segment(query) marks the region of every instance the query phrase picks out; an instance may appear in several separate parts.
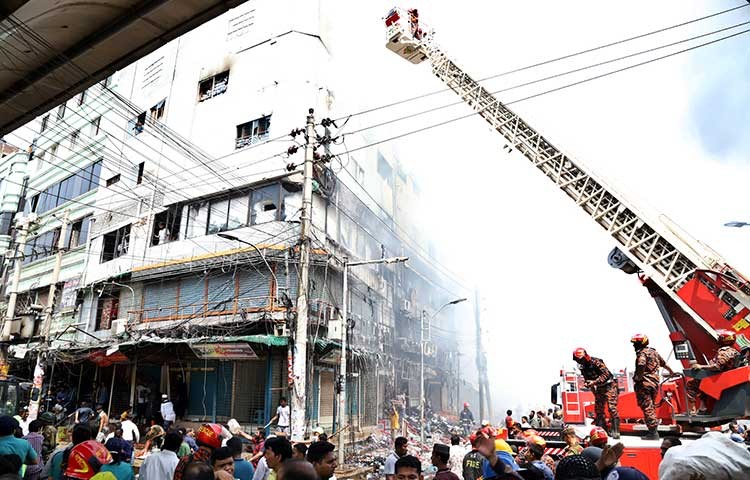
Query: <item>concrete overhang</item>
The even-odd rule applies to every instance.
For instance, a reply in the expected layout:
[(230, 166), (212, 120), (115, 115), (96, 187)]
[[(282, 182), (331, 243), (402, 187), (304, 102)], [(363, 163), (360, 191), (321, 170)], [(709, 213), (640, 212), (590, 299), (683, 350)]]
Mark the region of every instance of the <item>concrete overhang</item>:
[(188, 31), (241, 4), (247, 0), (2, 0), (0, 4), (0, 137), (31, 121), (37, 116)]

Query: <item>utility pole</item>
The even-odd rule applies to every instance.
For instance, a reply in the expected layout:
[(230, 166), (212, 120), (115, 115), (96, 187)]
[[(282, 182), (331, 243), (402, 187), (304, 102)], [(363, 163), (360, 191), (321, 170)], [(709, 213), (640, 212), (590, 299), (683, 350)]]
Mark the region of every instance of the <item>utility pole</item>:
[(419, 392), (420, 404), (420, 434), (421, 442), (425, 443), (425, 410), (424, 387), (424, 352), (425, 348), (424, 335), (426, 312), (424, 309), (421, 314), (420, 327), (420, 388)]
[(343, 466), (345, 459), (345, 436), (343, 430), (347, 424), (346, 413), (347, 364), (347, 348), (348, 326), (348, 274), (349, 264), (348, 257), (343, 256), (343, 293), (341, 310), (342, 320), (342, 333), (341, 346), (340, 369), (339, 392), (339, 404), (338, 409), (339, 415), (339, 423), (338, 427), (339, 431), (338, 454), (338, 464)]
[(57, 246), (57, 250), (49, 287), (48, 300), (41, 328), (42, 334), (42, 343), (37, 354), (37, 358), (34, 373), (32, 393), (28, 409), (28, 417), (29, 421), (35, 420), (37, 417), (42, 394), (42, 390), (46, 365), (46, 356), (49, 350), (49, 336), (54, 310), (57, 284), (59, 279), (64, 251), (66, 247), (66, 240), (69, 227), (69, 211), (65, 210)]
[[(21, 274), (23, 266), (23, 257), (26, 243), (31, 223), (25, 220), (20, 226), (18, 234), (16, 252), (14, 259), (14, 269), (12, 287), (9, 293), (8, 305), (2, 328), (2, 332), (0, 339), (5, 342), (10, 340), (12, 324), (14, 318), (17, 301), (17, 297)], [(0, 379), (7, 378), (9, 366), (7, 355), (8, 355), (8, 346), (4, 345), (0, 354)]]
[(291, 437), (293, 441), (304, 441), (305, 430), (306, 410), (307, 348), (308, 314), (308, 300), (310, 237), (312, 206), (312, 184), (315, 134), (314, 111), (311, 107), (308, 112), (306, 124), (306, 134), (305, 157), (303, 173), (303, 195), (300, 232), (300, 276), (296, 309), (297, 316), (293, 357), (293, 376), (294, 380), (291, 407)]
[(475, 308), (476, 349), (476, 363), (478, 374), (479, 406), (479, 421), (484, 420), (485, 405), (484, 404), (483, 371), (484, 357), (482, 349), (481, 336), (480, 305), (479, 289), (475, 289), (475, 300), (474, 304)]

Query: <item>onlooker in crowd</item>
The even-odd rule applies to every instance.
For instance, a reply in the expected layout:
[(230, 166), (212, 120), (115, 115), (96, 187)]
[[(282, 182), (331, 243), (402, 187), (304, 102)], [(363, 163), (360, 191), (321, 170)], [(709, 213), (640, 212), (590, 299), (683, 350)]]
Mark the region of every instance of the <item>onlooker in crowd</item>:
[(144, 461), (139, 472), (139, 480), (156, 480), (169, 479), (173, 478), (174, 472), (179, 460), (176, 453), (182, 444), (182, 437), (178, 431), (172, 431), (166, 434), (163, 445), (162, 450), (158, 452), (152, 452)]
[(243, 444), (241, 440), (237, 437), (233, 437), (227, 441), (226, 447), (230, 449), (234, 462), (234, 475), (237, 480), (252, 480), (254, 473), (254, 469), (252, 464), (242, 458)]
[(432, 465), (436, 467), (437, 471), (434, 477), (437, 480), (459, 480), (459, 477), (449, 469), (448, 464), (450, 457), (450, 448), (448, 445), (436, 443), (433, 447), (431, 458)]
[(563, 428), (564, 424), (562, 418), (562, 414), (559, 410), (554, 412), (552, 416), (552, 420), (550, 422), (550, 428), (557, 429), (559, 429)]
[(115, 476), (117, 480), (135, 480), (134, 471), (132, 466), (129, 462), (132, 454), (132, 447), (123, 439), (119, 437), (114, 437), (107, 441), (105, 446), (112, 456), (112, 462), (101, 467), (100, 472), (110, 472)]
[(521, 428), (531, 428), (528, 417), (526, 416), (522, 416), (521, 419)]
[(551, 423), (550, 419), (547, 415), (542, 409), (538, 413), (539, 418), (540, 416), (541, 428), (550, 428), (550, 423)]
[(308, 447), (304, 443), (298, 442), (293, 445), (293, 459), (304, 460), (306, 457)]
[(138, 443), (140, 440), (140, 434), (139, 430), (137, 426), (132, 420), (132, 414), (127, 411), (125, 417), (121, 423), (122, 435), (123, 439), (132, 443)]
[(102, 442), (102, 441), (108, 432), (109, 421), (109, 417), (103, 410), (103, 404), (100, 403), (96, 405), (95, 415), (92, 419), (92, 431), (98, 442)]
[(285, 397), (281, 397), (277, 408), (276, 415), (271, 419), (271, 423), (276, 422), (278, 430), (286, 434), (290, 434), (290, 408)]
[[(36, 452), (29, 442), (21, 438), (16, 438), (14, 435), (19, 426), (17, 420), (7, 415), (2, 415), (0, 418), (0, 455), (17, 455), (21, 460), (23, 464), (30, 465), (34, 465), (38, 463), (38, 456)], [(22, 473), (19, 467), (19, 475)]]
[(511, 428), (515, 422), (512, 416), (512, 409), (511, 411), (510, 409), (506, 411), (505, 425), (507, 429)]
[(394, 451), (386, 458), (384, 466), (384, 473), (387, 480), (392, 480), (395, 475), (395, 466), (398, 459), (408, 454), (407, 451), (408, 440), (404, 437), (397, 437), (394, 443)]
[[(40, 432), (43, 425), (40, 420), (34, 420), (29, 423), (29, 433), (24, 438), (31, 446), (40, 460), (42, 457), (42, 449), (44, 441), (44, 438)], [(37, 480), (41, 478), (44, 468), (42, 464), (37, 463), (27, 467), (24, 478), (28, 480)]]
[(554, 480), (554, 474), (547, 464), (542, 460), (546, 447), (546, 441), (541, 437), (537, 435), (533, 435), (527, 438), (527, 447), (525, 451), (524, 459), (527, 464), (532, 466), (542, 472), (545, 480)]
[(222, 440), (221, 436), (222, 432), (222, 426), (215, 424), (202, 424), (196, 436), (196, 442), (199, 447), (197, 451), (190, 455), (181, 458), (176, 467), (173, 480), (182, 480), (184, 471), (188, 464), (195, 462), (201, 462), (210, 466), (210, 462), (213, 451), (221, 446)]
[(279, 469), (282, 463), (292, 457), (292, 449), (291, 444), (286, 437), (274, 437), (268, 439), (265, 444), (265, 448), (264, 457), (266, 460), (267, 465), (270, 470), (268, 477), (271, 480), (275, 480)]
[(460, 437), (457, 435), (451, 435), (451, 441), (450, 450), (449, 467), (453, 473), (457, 475), (460, 478), (463, 472), (463, 459), (467, 451), (460, 445)]
[(163, 421), (163, 427), (165, 431), (168, 431), (176, 419), (176, 415), (173, 404), (166, 394), (162, 394), (162, 401), (160, 411)]
[(555, 476), (555, 480), (599, 480), (602, 478), (594, 462), (583, 455), (572, 455), (561, 459), (557, 466)]
[(318, 477), (312, 465), (308, 462), (304, 460), (294, 459), (290, 459), (283, 463), (278, 474), (278, 480), (318, 480)]
[(563, 456), (576, 455), (580, 455), (583, 450), (576, 432), (573, 427), (568, 427), (562, 431), (562, 435), (565, 442), (566, 446), (563, 451)]
[(79, 408), (75, 412), (74, 420), (76, 424), (89, 424), (94, 414), (93, 410), (89, 406), (88, 402), (82, 401)]
[(334, 476), (334, 472), (337, 466), (337, 459), (334, 454), (335, 446), (328, 442), (323, 442), (319, 441), (311, 444), (307, 452), (307, 460), (312, 464), (317, 475), (320, 480), (328, 480)]
[(19, 410), (18, 414), (14, 417), (17, 421), (21, 430), (23, 436), (27, 435), (29, 431), (28, 428), (29, 421), (28, 420), (28, 406), (22, 406)]
[(210, 465), (203, 462), (193, 462), (186, 465), (184, 472), (181, 478), (185, 480), (215, 480), (214, 472)]
[(21, 478), (17, 472), (22, 467), (22, 463), (20, 459), (17, 455), (12, 454), (10, 455), (0, 455), (0, 480), (20, 480)]
[(92, 436), (92, 432), (88, 424), (78, 424), (74, 426), (71, 437), (72, 443), (62, 450), (62, 448), (53, 453), (45, 467), (48, 477), (53, 480), (62, 480), (64, 470), (63, 465), (67, 464), (68, 458), (72, 449), (76, 446), (86, 441), (91, 440)]
[(394, 466), (395, 473), (394, 474), (395, 479), (400, 480), (422, 480), (423, 478), (421, 467), (421, 461), (415, 457), (410, 455), (404, 455), (397, 460)]
[(532, 410), (529, 415), (529, 423), (531, 427), (532, 428), (537, 429), (541, 428), (542, 424), (541, 419), (538, 414), (536, 416), (536, 412)]
[(668, 450), (672, 447), (682, 445), (682, 443), (679, 438), (675, 437), (668, 437), (670, 436), (664, 438), (662, 442), (660, 447), (661, 457), (663, 458)]
[(234, 460), (231, 451), (226, 447), (221, 447), (214, 450), (211, 459), (212, 466), (215, 476), (219, 477), (219, 472), (223, 471), (231, 475), (231, 478), (234, 479)]
[(54, 425), (55, 423), (55, 417), (53, 413), (49, 412), (44, 412), (39, 417), (39, 419), (42, 423), (43, 427), (41, 432), (43, 436), (42, 459), (46, 462), (57, 446), (57, 430)]

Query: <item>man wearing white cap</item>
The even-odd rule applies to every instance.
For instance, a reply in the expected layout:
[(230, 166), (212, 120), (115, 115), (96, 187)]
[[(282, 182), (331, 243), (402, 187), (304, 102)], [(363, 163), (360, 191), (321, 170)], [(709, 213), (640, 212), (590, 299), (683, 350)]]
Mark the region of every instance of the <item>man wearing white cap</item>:
[(160, 410), (163, 420), (163, 426), (165, 431), (169, 431), (170, 428), (176, 419), (176, 415), (174, 409), (173, 403), (169, 399), (167, 394), (162, 394), (162, 401)]

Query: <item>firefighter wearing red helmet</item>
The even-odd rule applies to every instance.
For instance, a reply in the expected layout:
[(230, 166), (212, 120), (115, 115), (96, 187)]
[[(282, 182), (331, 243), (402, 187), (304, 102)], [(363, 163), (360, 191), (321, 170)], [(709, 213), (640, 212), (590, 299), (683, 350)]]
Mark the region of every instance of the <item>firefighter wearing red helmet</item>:
[(594, 424), (605, 429), (607, 425), (605, 411), (605, 405), (609, 412), (611, 423), (610, 434), (617, 440), (620, 436), (619, 431), (618, 396), (619, 392), (617, 383), (613, 375), (604, 362), (599, 358), (590, 356), (584, 348), (577, 348), (573, 353), (573, 360), (577, 362), (584, 378), (586, 387), (590, 389), (594, 395), (595, 401), (595, 417)]
[(636, 353), (635, 372), (633, 378), (637, 403), (643, 412), (645, 424), (648, 428), (648, 432), (643, 438), (647, 440), (658, 440), (659, 436), (657, 431), (658, 421), (655, 410), (655, 401), (660, 381), (659, 372), (661, 368), (665, 368), (671, 376), (675, 374), (656, 350), (648, 346), (649, 342), (648, 337), (642, 334), (637, 334), (630, 338)]
[(470, 404), (466, 401), (463, 405), (463, 409), (460, 413), (460, 422), (463, 432), (463, 436), (468, 436), (473, 427), (474, 423), (474, 419), (473, 414), (469, 408)]
[(199, 448), (195, 453), (182, 457), (177, 466), (174, 473), (173, 480), (182, 480), (185, 468), (192, 462), (196, 462), (205, 463), (211, 466), (211, 457), (214, 451), (221, 447), (223, 430), (221, 426), (216, 424), (203, 424), (196, 433), (195, 440)]
[[(735, 332), (727, 330), (719, 330), (717, 333), (720, 347), (712, 360), (706, 365), (701, 365), (694, 361), (691, 365), (692, 370), (709, 370), (717, 372), (722, 372), (733, 368), (739, 353), (733, 346), (736, 340)], [(706, 398), (704, 393), (700, 391), (700, 379), (692, 378), (686, 383), (686, 391), (688, 399), (688, 407), (691, 415), (697, 414), (697, 408)]]
[(102, 444), (93, 440), (87, 440), (75, 446), (71, 449), (63, 476), (64, 479), (88, 480), (98, 473), (102, 466), (112, 462), (112, 456), (106, 447)]

